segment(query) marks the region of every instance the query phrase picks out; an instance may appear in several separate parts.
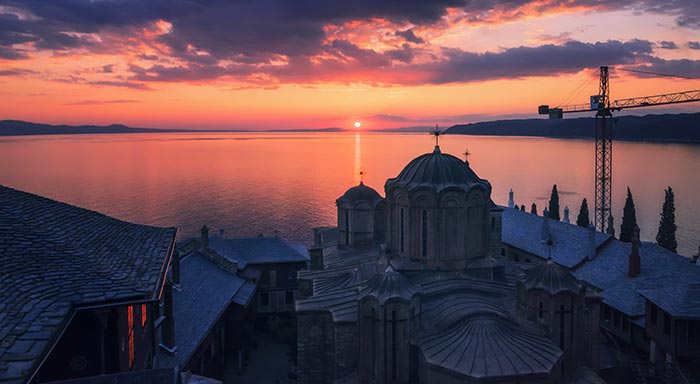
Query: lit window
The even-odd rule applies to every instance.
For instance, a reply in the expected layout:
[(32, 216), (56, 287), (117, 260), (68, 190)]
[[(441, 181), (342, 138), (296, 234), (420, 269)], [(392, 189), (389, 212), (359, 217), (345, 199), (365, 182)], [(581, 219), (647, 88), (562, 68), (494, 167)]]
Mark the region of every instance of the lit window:
[(135, 321), (134, 314), (134, 306), (127, 306), (128, 336), (129, 358), (129, 366), (131, 370), (134, 366), (135, 356), (135, 344), (134, 325)]
[(142, 304), (141, 307), (141, 320), (142, 328), (145, 328), (147, 320), (147, 306), (146, 304)]

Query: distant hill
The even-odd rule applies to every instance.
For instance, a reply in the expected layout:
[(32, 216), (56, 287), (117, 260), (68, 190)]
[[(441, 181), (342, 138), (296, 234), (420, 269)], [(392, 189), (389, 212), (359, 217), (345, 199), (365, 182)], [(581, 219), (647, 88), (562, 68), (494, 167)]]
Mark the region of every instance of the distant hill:
[(2, 120), (0, 123), (0, 136), (17, 135), (33, 135), (56, 134), (84, 134), (107, 133), (140, 133), (163, 132), (182, 132), (177, 130), (167, 130), (147, 128), (134, 128), (119, 124), (115, 124), (107, 126), (103, 126), (83, 125), (79, 126), (57, 125), (41, 124), (15, 120)]
[[(504, 136), (532, 136), (556, 138), (594, 138), (595, 117), (586, 118), (567, 118), (555, 120), (543, 119), (530, 119), (502, 120), (461, 125), (456, 125), (449, 128), (446, 133), (453, 134)], [(657, 142), (681, 142), (700, 143), (700, 112), (690, 114), (672, 114), (614, 117), (613, 138), (619, 140), (652, 141)]]

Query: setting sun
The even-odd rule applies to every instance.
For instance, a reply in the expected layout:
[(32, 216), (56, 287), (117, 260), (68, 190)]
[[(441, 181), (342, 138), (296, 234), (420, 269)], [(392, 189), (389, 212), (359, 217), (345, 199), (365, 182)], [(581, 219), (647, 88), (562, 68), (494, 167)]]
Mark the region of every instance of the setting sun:
[(360, 128), (361, 127), (361, 123), (358, 121), (357, 120), (354, 124), (355, 129), (356, 128)]

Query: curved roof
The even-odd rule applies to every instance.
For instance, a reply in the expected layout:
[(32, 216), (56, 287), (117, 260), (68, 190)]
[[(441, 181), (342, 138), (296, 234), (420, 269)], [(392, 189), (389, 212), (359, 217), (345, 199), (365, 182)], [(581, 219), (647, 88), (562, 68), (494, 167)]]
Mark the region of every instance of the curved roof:
[(354, 205), (360, 202), (366, 202), (374, 208), (379, 203), (383, 200), (383, 199), (376, 190), (372, 188), (367, 186), (361, 181), (359, 185), (351, 188), (346, 191), (341, 197), (336, 200), (336, 204), (347, 203), (351, 205)]
[(387, 186), (391, 185), (404, 188), (410, 190), (422, 187), (432, 188), (438, 193), (447, 188), (454, 187), (467, 191), (475, 186), (480, 186), (490, 191), (491, 188), (489, 182), (478, 177), (475, 172), (471, 169), (467, 163), (454, 156), (447, 154), (443, 154), (440, 150), (439, 146), (436, 146), (433, 152), (419, 156), (408, 163), (396, 178), (387, 180)]
[(403, 275), (395, 270), (390, 264), (384, 272), (371, 278), (365, 286), (361, 287), (359, 298), (372, 297), (376, 299), (381, 306), (390, 299), (398, 298), (405, 301), (409, 301), (417, 294), (421, 293), (421, 288), (414, 284)]
[(527, 290), (537, 289), (541, 289), (552, 295), (562, 292), (569, 292), (578, 294), (583, 286), (570, 272), (550, 260), (544, 264), (534, 268), (527, 272), (524, 278), (523, 282)]
[(521, 326), (507, 318), (491, 315), (486, 315), (473, 318), (461, 324), (447, 328), (445, 331), (424, 337), (420, 341), (420, 346), (428, 364), (469, 377), (477, 379), (547, 374), (553, 370), (561, 358), (563, 354), (549, 339)]

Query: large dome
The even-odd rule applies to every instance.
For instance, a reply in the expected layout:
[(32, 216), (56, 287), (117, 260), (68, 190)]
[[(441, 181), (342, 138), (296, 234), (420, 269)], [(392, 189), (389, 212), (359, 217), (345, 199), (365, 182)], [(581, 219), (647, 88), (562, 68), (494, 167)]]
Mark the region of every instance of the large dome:
[(418, 157), (411, 161), (400, 173), (396, 178), (387, 180), (387, 186), (390, 185), (397, 187), (401, 187), (409, 191), (415, 189), (423, 187), (434, 188), (438, 193), (444, 189), (452, 187), (456, 187), (466, 191), (470, 190), (473, 186), (481, 186), (490, 192), (491, 188), (488, 181), (480, 178), (476, 174), (467, 163), (454, 156), (447, 154), (443, 154), (440, 150), (439, 146), (436, 146), (433, 152)]
[(352, 206), (360, 202), (365, 202), (369, 204), (374, 208), (383, 199), (376, 190), (372, 188), (367, 186), (361, 181), (360, 184), (347, 190), (336, 202), (337, 204), (346, 203)]

